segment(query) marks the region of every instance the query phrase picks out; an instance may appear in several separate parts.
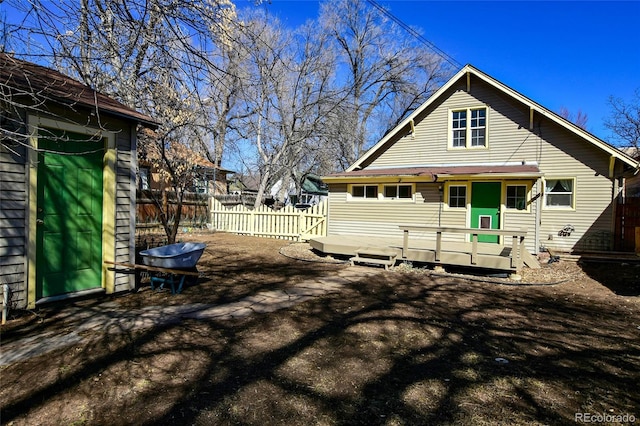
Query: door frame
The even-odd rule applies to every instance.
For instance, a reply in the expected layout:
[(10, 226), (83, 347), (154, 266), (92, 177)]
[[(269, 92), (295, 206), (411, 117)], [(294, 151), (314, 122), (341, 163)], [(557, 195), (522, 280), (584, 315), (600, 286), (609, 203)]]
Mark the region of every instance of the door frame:
[(102, 256), (101, 287), (108, 294), (113, 293), (115, 288), (115, 273), (107, 270), (104, 264), (105, 260), (113, 258), (115, 251), (115, 227), (116, 179), (115, 168), (117, 155), (116, 148), (116, 134), (93, 127), (82, 126), (33, 115), (28, 115), (28, 120), (30, 147), (28, 154), (28, 166), (27, 177), (29, 186), (28, 191), (28, 224), (26, 232), (27, 244), (26, 268), (27, 272), (27, 308), (34, 309), (37, 301), (36, 287), (37, 259), (37, 227), (36, 222), (37, 214), (38, 166), (38, 128), (48, 128), (92, 136), (97, 135), (107, 140), (103, 162), (103, 183)]
[[(471, 224), (473, 212), (473, 206), (472, 202), (473, 192), (473, 184), (478, 183), (492, 183), (500, 185), (500, 195), (498, 199), (498, 203), (497, 207), (498, 211), (498, 226), (495, 230), (502, 230), (504, 220), (503, 216), (504, 208), (504, 199), (503, 201), (505, 187), (504, 185), (504, 181), (500, 180), (474, 180), (470, 181), (468, 187), (470, 192), (468, 201), (469, 205), (467, 221), (468, 228), (472, 228)], [(496, 244), (503, 245), (503, 236), (497, 235), (497, 243), (488, 243), (491, 244)]]

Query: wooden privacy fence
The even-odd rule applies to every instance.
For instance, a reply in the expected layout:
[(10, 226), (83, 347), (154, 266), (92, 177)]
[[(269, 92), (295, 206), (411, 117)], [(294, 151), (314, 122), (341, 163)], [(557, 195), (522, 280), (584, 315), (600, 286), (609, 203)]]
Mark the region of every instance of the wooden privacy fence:
[[(157, 228), (161, 226), (160, 217), (160, 212), (153, 200), (153, 197), (160, 200), (162, 196), (161, 192), (156, 190), (138, 191), (136, 203), (136, 225), (138, 229)], [(184, 195), (180, 225), (192, 227), (203, 227), (207, 224), (209, 205), (209, 197), (205, 195), (192, 193), (188, 193)], [(167, 196), (169, 220), (172, 223), (177, 212), (177, 205), (174, 194), (171, 191)]]
[(250, 209), (241, 205), (226, 207), (217, 200), (213, 199), (211, 213), (211, 226), (215, 230), (247, 235), (285, 239), (297, 241), (307, 241), (312, 237), (326, 236), (327, 201), (303, 210), (290, 206), (277, 210), (263, 205), (256, 209)]
[(615, 245), (614, 250), (619, 251), (640, 252), (640, 197), (630, 197), (625, 199), (621, 199), (616, 205), (616, 220), (614, 241)]

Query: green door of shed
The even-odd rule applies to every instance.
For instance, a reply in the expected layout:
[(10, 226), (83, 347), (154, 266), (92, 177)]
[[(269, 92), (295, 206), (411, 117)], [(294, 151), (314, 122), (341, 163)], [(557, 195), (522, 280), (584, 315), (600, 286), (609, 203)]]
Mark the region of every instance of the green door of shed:
[(88, 136), (64, 132), (53, 132), (47, 130), (40, 132), (50, 136), (39, 138), (38, 146), (40, 151), (37, 177), (38, 187), (37, 191), (36, 294), (37, 298), (53, 296), (101, 287), (102, 283), (102, 236), (103, 166), (104, 144), (103, 140), (87, 141)]
[[(501, 182), (472, 182), (471, 207), (471, 228), (488, 229), (500, 229), (500, 224)], [(499, 239), (498, 235), (478, 235), (478, 242), (498, 243)]]

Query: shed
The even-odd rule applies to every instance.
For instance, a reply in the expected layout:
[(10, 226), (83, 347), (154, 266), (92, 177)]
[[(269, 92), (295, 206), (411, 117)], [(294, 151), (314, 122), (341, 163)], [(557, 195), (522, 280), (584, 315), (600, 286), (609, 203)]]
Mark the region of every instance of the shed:
[(110, 294), (129, 290), (135, 287), (134, 276), (108, 270), (104, 265), (105, 261), (135, 262), (136, 143), (138, 126), (157, 127), (153, 119), (57, 71), (0, 53), (0, 86), (2, 103), (0, 161), (0, 283), (10, 286), (11, 308), (32, 308), (41, 303), (94, 294)]

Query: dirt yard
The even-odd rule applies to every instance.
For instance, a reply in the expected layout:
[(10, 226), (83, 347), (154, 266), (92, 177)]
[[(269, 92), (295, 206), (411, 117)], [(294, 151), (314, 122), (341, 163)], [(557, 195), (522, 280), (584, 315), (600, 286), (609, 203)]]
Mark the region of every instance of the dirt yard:
[[(406, 425), (420, 424), (511, 425), (575, 424), (576, 417), (588, 413), (618, 425), (640, 420), (640, 267), (638, 263), (592, 263), (581, 265), (566, 260), (546, 265), (540, 271), (526, 271), (521, 282), (498, 277), (470, 276), (458, 271), (438, 275), (417, 265), (400, 265), (392, 270), (363, 266), (351, 267), (343, 261), (316, 256), (306, 245), (230, 234), (183, 234), (183, 240), (208, 242), (207, 249), (197, 267), (203, 276), (177, 296), (142, 284), (137, 291), (117, 297), (83, 301), (22, 313), (2, 327), (2, 351), (32, 346), (43, 335), (51, 346), (0, 367), (0, 423), (4, 425), (151, 425), (163, 424), (208, 425), (242, 424), (249, 425), (293, 424)], [(82, 327), (96, 319), (112, 325)], [(113, 323), (122, 326), (114, 333)]]

